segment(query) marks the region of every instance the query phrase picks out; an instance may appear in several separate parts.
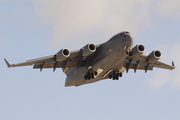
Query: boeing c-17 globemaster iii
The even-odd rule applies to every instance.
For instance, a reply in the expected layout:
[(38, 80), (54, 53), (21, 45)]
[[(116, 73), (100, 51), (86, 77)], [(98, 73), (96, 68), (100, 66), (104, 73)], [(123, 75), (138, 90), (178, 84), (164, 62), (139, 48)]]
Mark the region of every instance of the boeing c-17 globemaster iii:
[(122, 75), (124, 71), (128, 72), (130, 68), (134, 70), (135, 73), (138, 69), (146, 72), (149, 70), (153, 70), (153, 66), (154, 67), (172, 70), (175, 69), (174, 64), (170, 65), (158, 61), (161, 57), (161, 53), (158, 49), (153, 51), (147, 56), (143, 55), (145, 48), (143, 44), (139, 44), (133, 47), (133, 39), (132, 35), (128, 32), (124, 31), (119, 33), (115, 35), (110, 39), (106, 42), (98, 45), (95, 45), (91, 43), (86, 45), (79, 50), (70, 52), (68, 49), (62, 49), (54, 55), (49, 56), (35, 59), (29, 60), (25, 62), (14, 64), (9, 64), (5, 58), (5, 61), (8, 67), (14, 67), (32, 65), (34, 69), (40, 69), (40, 71), (45, 68), (52, 68), (54, 72), (58, 68), (62, 68), (67, 77), (65, 82), (65, 86), (77, 86), (90, 83), (96, 82), (104, 79), (108, 79), (118, 80)]

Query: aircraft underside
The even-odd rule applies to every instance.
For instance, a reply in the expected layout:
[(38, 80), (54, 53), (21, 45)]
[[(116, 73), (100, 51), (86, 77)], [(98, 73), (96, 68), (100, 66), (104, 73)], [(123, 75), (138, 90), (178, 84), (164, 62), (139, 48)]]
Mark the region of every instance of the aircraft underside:
[[(65, 86), (77, 86), (90, 83), (96, 82), (104, 79), (108, 79), (119, 80), (119, 77), (122, 77), (122, 73), (126, 70), (125, 69), (123, 66), (123, 60), (128, 56), (127, 51), (123, 46), (119, 46), (119, 47), (120, 48), (115, 51), (114, 52), (113, 50), (114, 54), (109, 55), (102, 59), (106, 62), (101, 61), (104, 63), (100, 65), (96, 71), (95, 70), (94, 71), (92, 66), (87, 67), (89, 68), (83, 67), (84, 68), (79, 68), (78, 72), (76, 72), (77, 68), (74, 68), (71, 73), (67, 75)], [(98, 53), (102, 55), (103, 57), (102, 53)], [(99, 62), (98, 64), (100, 64)]]
[(109, 79), (118, 80), (120, 76), (122, 78), (122, 74), (126, 69), (127, 73), (131, 68), (135, 72), (138, 70), (143, 70), (146, 72), (149, 70), (153, 70), (153, 66), (154, 67), (172, 70), (175, 69), (173, 61), (171, 66), (159, 61), (161, 57), (161, 53), (158, 49), (153, 51), (147, 56), (143, 55), (145, 48), (143, 44), (139, 44), (133, 47), (133, 39), (132, 35), (128, 32), (124, 31), (119, 33), (115, 35), (106, 42), (102, 44), (96, 45), (91, 43), (86, 45), (79, 50), (70, 52), (68, 49), (62, 49), (54, 55), (49, 56), (35, 59), (29, 60), (25, 62), (14, 64), (9, 64), (6, 59), (4, 59), (8, 67), (16, 67), (23, 66), (34, 65), (33, 68), (42, 70), (46, 68), (52, 68), (54, 72), (58, 68), (62, 68), (67, 77), (65, 82), (65, 86), (77, 86), (90, 83), (96, 82), (105, 79)]

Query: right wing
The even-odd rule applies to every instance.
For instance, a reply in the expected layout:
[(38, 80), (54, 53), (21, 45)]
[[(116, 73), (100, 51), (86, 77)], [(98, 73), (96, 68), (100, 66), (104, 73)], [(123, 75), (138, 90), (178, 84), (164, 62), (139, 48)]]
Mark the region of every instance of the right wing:
[[(65, 57), (67, 58), (60, 61), (59, 60), (62, 56), (59, 57), (59, 53), (66, 55), (64, 54), (67, 54), (62, 51), (66, 49), (64, 49), (60, 50), (57, 54), (45, 57), (38, 58), (30, 60), (28, 60), (25, 62), (14, 64), (9, 64), (7, 60), (5, 59), (4, 59), (8, 67), (14, 67), (25, 66), (34, 65), (33, 67), (34, 69), (38, 69), (42, 70), (44, 68), (54, 68), (54, 72), (56, 68), (62, 68), (64, 71), (68, 69), (66, 68), (77, 67), (78, 70), (80, 66), (81, 67), (85, 67), (87, 65), (88, 61), (89, 58), (97, 52), (100, 46), (99, 45), (95, 46), (94, 44), (87, 44), (87, 45), (82, 48), (82, 49), (75, 51), (70, 52), (70, 56), (68, 50), (68, 56)], [(92, 54), (86, 54), (86, 57), (84, 57), (84, 53), (83, 51), (91, 49), (87, 47), (91, 47), (94, 48), (92, 47), (93, 45), (95, 49), (92, 53), (92, 51), (90, 51)], [(87, 52), (85, 53), (89, 53), (89, 51), (85, 51)]]
[(28, 60), (25, 62), (14, 64), (9, 64), (7, 60), (5, 59), (4, 59), (8, 67), (14, 67), (25, 66), (32, 65), (38, 63), (47, 62), (54, 61), (54, 55), (50, 55), (52, 56), (43, 57), (35, 59), (29, 60)]

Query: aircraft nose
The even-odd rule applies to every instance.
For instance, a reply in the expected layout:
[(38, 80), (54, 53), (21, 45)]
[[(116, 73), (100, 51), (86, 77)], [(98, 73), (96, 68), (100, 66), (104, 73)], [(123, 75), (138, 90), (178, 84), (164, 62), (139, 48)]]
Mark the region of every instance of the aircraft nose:
[(133, 38), (131, 34), (130, 33), (126, 33), (125, 36), (126, 39), (129, 47), (133, 46)]

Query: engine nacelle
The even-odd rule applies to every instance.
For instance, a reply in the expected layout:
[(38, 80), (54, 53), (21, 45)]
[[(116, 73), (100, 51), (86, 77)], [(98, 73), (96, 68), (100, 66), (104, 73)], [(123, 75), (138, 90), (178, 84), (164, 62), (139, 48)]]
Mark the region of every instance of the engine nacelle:
[(141, 44), (139, 44), (135, 46), (132, 50), (132, 55), (134, 56), (138, 56), (144, 53), (145, 49), (145, 47)]
[(56, 55), (56, 61), (60, 62), (66, 59), (70, 56), (70, 53), (68, 49), (61, 49)]
[(159, 50), (155, 50), (151, 52), (148, 56), (148, 60), (151, 62), (158, 61), (161, 57), (161, 52)]
[(82, 56), (85, 56), (86, 57), (90, 55), (96, 51), (96, 46), (95, 45), (91, 43), (92, 44), (88, 44), (82, 48)]

